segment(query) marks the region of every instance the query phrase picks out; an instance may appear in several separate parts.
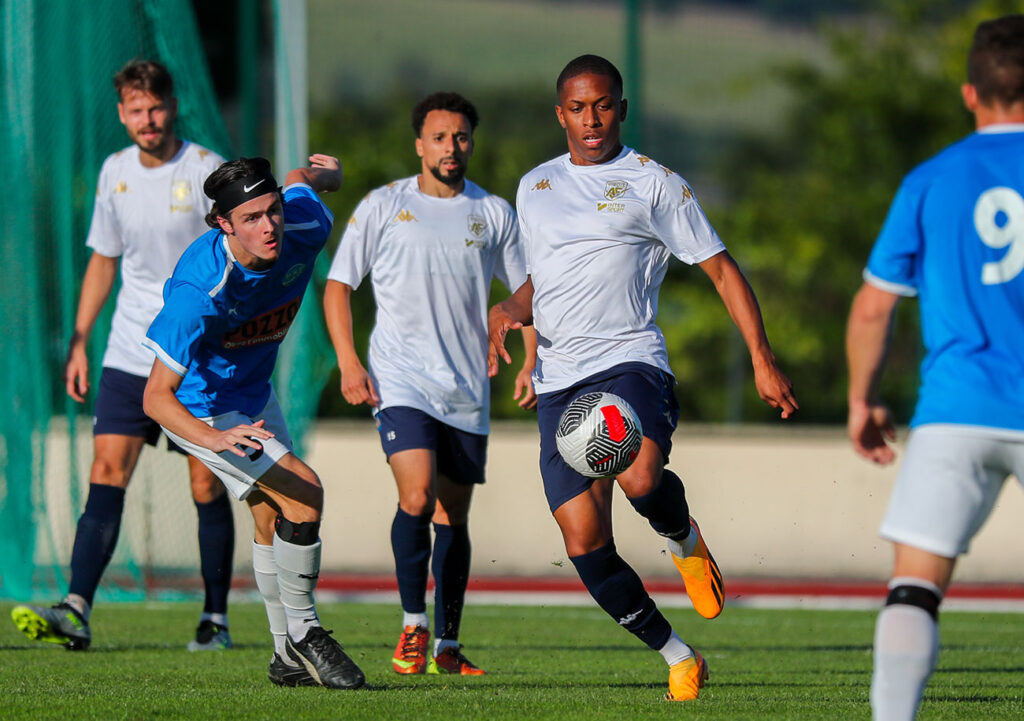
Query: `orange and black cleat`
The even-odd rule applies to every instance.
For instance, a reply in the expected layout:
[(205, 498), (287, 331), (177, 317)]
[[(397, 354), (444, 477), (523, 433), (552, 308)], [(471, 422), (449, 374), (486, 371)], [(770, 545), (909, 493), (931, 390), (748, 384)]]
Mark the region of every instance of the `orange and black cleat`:
[(708, 665), (700, 653), (691, 647), (694, 656), (670, 667), (669, 682), (669, 690), (664, 699), (671, 701), (681, 701), (694, 700), (698, 698), (700, 690), (705, 684), (709, 676)]
[(427, 664), (430, 633), (427, 628), (420, 626), (405, 626), (397, 644), (392, 662), (394, 671), (400, 674), (421, 674), (425, 672)]
[(705, 618), (712, 619), (718, 616), (723, 609), (725, 601), (724, 586), (719, 568), (709, 551), (697, 524), (691, 516), (690, 521), (692, 532), (697, 534), (697, 542), (692, 554), (684, 558), (672, 554), (672, 559), (682, 578), (685, 589), (696, 611)]

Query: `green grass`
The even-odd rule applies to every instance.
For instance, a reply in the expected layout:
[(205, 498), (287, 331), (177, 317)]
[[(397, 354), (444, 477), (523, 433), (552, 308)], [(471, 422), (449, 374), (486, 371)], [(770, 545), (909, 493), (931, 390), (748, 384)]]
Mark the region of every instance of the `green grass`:
[[(678, 631), (704, 653), (710, 665), (712, 679), (697, 702), (682, 704), (662, 702), (667, 673), (661, 660), (594, 608), (473, 606), (467, 610), (463, 633), (469, 657), (492, 673), (482, 678), (402, 677), (392, 674), (388, 663), (397, 633), (396, 609), (385, 605), (321, 604), (321, 615), (366, 672), (371, 689), (345, 693), (317, 688), (281, 689), (265, 679), (271, 649), (261, 604), (233, 604), (231, 614), (235, 650), (227, 653), (190, 654), (183, 649), (199, 611), (194, 604), (105, 604), (93, 613), (94, 646), (84, 654), (26, 641), (8, 620), (0, 623), (0, 719), (213, 719), (280, 720), (328, 719), (463, 720), (688, 718), (709, 720), (766, 719), (866, 719), (874, 613), (861, 612), (730, 609), (714, 622), (705, 622), (689, 611), (667, 611)], [(920, 716), (921, 720), (976, 718), (994, 721), (1024, 717), (1021, 683), (1024, 655), (1019, 614), (946, 613), (942, 620), (944, 651)], [(0, 612), (6, 620), (12, 604), (0, 604)]]

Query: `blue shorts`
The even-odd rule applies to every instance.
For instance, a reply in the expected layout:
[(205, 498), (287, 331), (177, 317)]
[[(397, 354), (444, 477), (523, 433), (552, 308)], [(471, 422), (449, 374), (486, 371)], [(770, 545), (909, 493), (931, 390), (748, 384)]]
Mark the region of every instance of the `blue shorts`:
[[(161, 427), (144, 413), (143, 406), (143, 397), (148, 378), (131, 374), (121, 370), (103, 366), (94, 407), (93, 426), (93, 436), (111, 434), (143, 438), (148, 445), (156, 446), (161, 434)], [(178, 446), (168, 439), (168, 450), (184, 453)]]
[(459, 485), (484, 484), (488, 436), (463, 431), (450, 426), (415, 408), (397, 406), (386, 408), (375, 415), (384, 453), (388, 457), (400, 451), (415, 449), (426, 449), (435, 452), (437, 471)]
[(654, 441), (662, 451), (663, 459), (667, 462), (671, 448), (671, 438), (678, 422), (679, 408), (673, 389), (674, 378), (655, 366), (640, 362), (628, 362), (593, 375), (566, 389), (538, 395), (537, 413), (541, 439), (540, 456), (540, 468), (549, 507), (552, 512), (560, 506), (588, 489), (595, 479), (584, 476), (573, 469), (562, 458), (557, 448), (555, 437), (560, 417), (568, 404), (578, 396), (586, 392), (605, 391), (622, 397), (634, 408), (641, 422), (644, 436)]

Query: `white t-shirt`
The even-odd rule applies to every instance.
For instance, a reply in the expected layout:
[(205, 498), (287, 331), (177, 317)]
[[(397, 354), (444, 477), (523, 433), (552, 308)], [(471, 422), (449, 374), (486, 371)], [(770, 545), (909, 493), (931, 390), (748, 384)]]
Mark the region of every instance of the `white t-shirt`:
[(538, 394), (562, 390), (595, 373), (625, 362), (646, 362), (670, 373), (663, 334), (655, 323), (659, 292), (671, 253), (688, 264), (699, 263), (725, 250), (687, 183), (679, 175), (625, 146), (617, 158), (596, 166), (573, 165), (567, 153), (537, 167), (522, 177), (517, 194), (517, 211), (528, 267), (534, 285), (533, 316), (538, 338), (538, 361), (533, 378)]
[(489, 382), (486, 369), (488, 300), (492, 278), (496, 277), (512, 292), (525, 282), (526, 272), (514, 212), (508, 203), (467, 180), (463, 192), (452, 198), (439, 198), (420, 192), (416, 175), (374, 190), (362, 200), (349, 220), (327, 277), (355, 288), (370, 273), (377, 307), (376, 322), (370, 338), (369, 369), (380, 399), (378, 410), (395, 406), (410, 406), (460, 430), (480, 434), (489, 432)]
[(146, 168), (139, 160), (139, 149), (135, 144), (107, 157), (100, 171), (93, 214), (86, 245), (101, 256), (120, 257), (121, 283), (103, 364), (139, 376), (148, 376), (154, 359), (152, 351), (142, 345), (147, 329), (163, 305), (162, 290), (183, 251), (200, 235), (209, 230), (204, 219), (212, 204), (201, 188), (209, 174), (223, 162), (221, 156), (186, 140), (173, 159), (156, 168)]

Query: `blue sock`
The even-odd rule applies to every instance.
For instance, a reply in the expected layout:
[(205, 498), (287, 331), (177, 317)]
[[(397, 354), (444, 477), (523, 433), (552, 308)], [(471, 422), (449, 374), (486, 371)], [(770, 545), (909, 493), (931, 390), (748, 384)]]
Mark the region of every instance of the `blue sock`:
[(581, 579), (599, 606), (622, 626), (654, 650), (662, 648), (671, 636), (672, 629), (644, 588), (642, 581), (632, 568), (618, 554), (613, 540), (604, 546), (581, 556), (570, 557)]
[(125, 489), (101, 484), (90, 484), (88, 497), (84, 511), (78, 522), (71, 558), (71, 581), (68, 593), (80, 595), (91, 606), (101, 577), (113, 554), (118, 539), (124, 503)]
[(435, 536), (432, 560), (432, 570), (435, 582), (435, 631), (437, 638), (445, 640), (454, 640), (458, 638), (471, 561), (471, 547), (467, 524), (457, 525), (442, 525), (434, 523)]
[(690, 534), (689, 510), (682, 481), (674, 472), (664, 469), (658, 485), (646, 495), (628, 499), (636, 511), (648, 521), (653, 529), (660, 535), (678, 541), (685, 539)]
[(398, 508), (391, 528), (391, 539), (401, 603), (403, 611), (410, 613), (423, 613), (426, 609), (425, 598), (431, 550), (430, 527), (430, 516), (413, 516)]
[(235, 536), (233, 517), (230, 499), (226, 493), (209, 503), (195, 503), (198, 517), (198, 536), (201, 570), (205, 591), (204, 613), (227, 614), (227, 600), (231, 582)]

